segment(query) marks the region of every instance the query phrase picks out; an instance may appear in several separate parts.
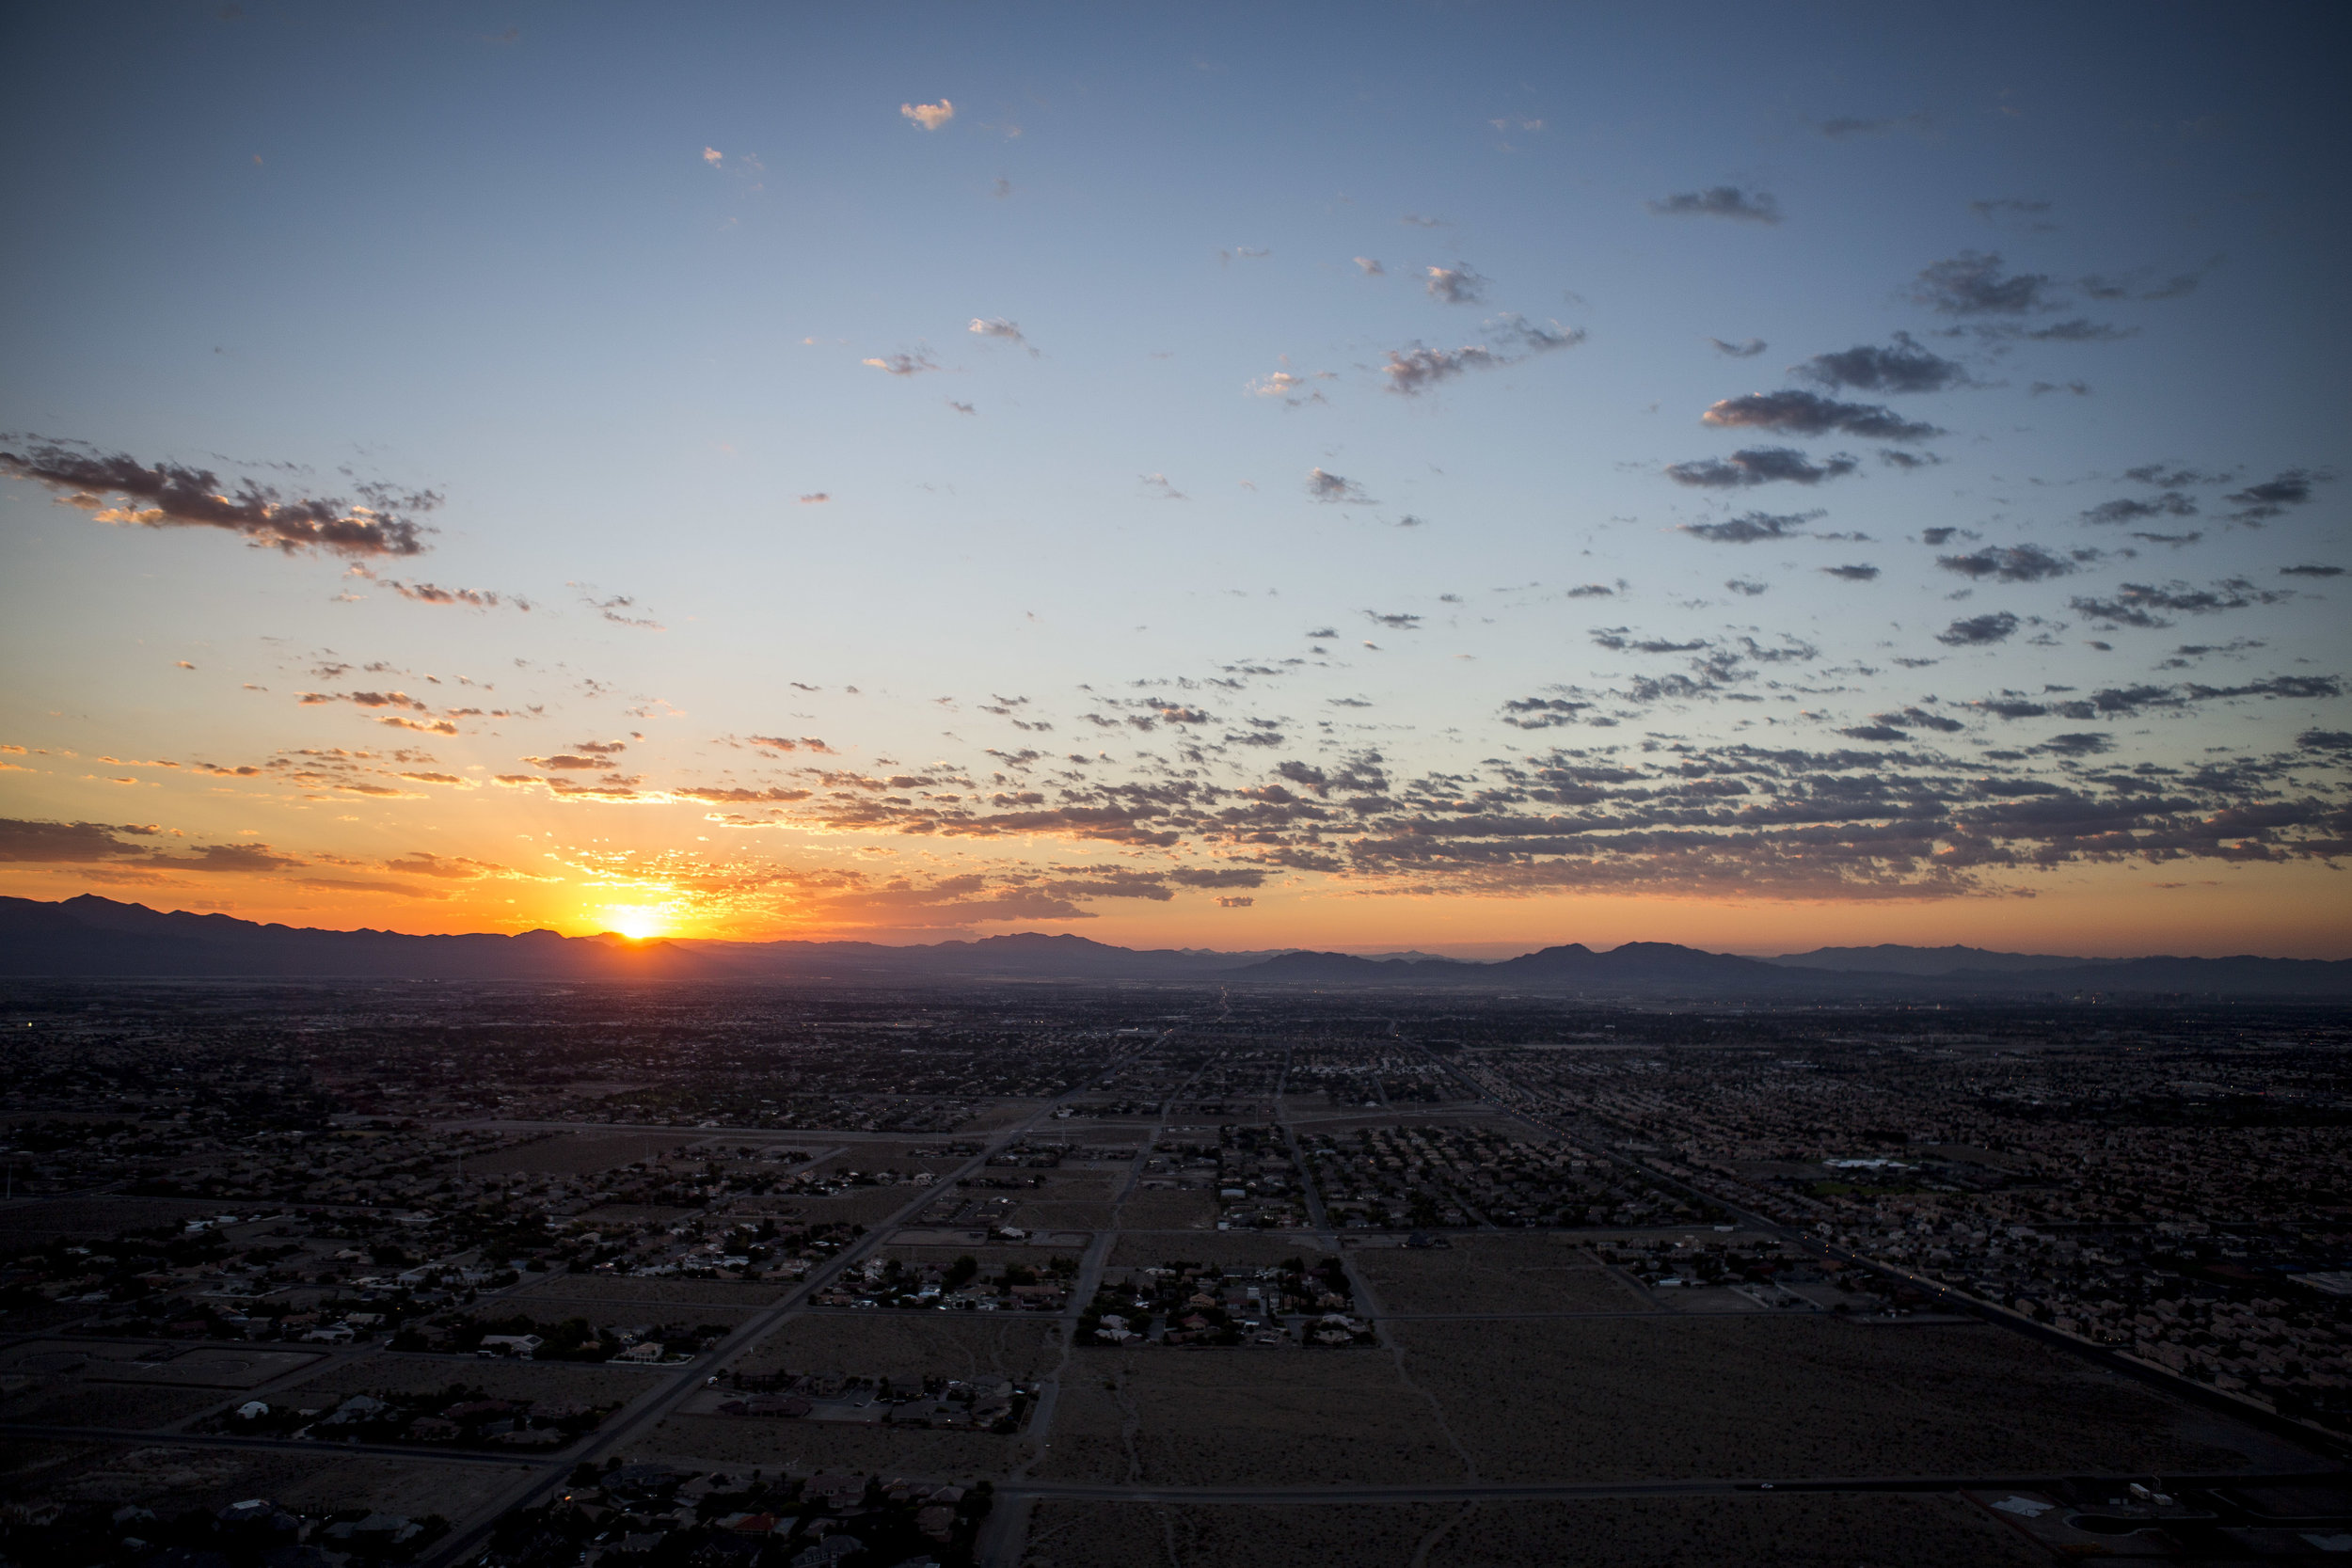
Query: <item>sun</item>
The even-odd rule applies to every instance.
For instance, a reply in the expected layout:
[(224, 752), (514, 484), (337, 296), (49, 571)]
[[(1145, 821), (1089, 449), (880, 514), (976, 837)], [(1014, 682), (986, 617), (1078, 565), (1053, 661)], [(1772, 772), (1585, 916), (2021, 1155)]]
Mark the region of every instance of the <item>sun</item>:
[(607, 906), (601, 912), (606, 927), (632, 940), (641, 941), (660, 935), (666, 927), (666, 911), (659, 906)]

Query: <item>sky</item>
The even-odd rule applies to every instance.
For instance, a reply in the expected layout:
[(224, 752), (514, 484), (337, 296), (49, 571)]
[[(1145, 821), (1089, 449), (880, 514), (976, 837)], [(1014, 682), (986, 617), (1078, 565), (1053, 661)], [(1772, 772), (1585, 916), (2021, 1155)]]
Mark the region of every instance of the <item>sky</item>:
[(1650, 939), (1756, 953), (1883, 941), (2066, 952), (2352, 956), (2346, 245), (2344, 17), (2327, 6), (301, 6), (240, 3), (15, 8), (0, 53), (0, 894), (105, 897), (305, 926), (914, 942), (1042, 929), (1141, 946), (1504, 952)]

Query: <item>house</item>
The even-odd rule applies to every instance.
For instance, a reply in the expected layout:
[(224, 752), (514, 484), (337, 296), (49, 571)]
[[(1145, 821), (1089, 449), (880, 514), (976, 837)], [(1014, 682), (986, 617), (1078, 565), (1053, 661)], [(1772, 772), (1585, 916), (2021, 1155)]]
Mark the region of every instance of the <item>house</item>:
[(663, 1358), (665, 1346), (659, 1340), (642, 1340), (613, 1357), (613, 1361), (642, 1364), (658, 1363)]
[(480, 1354), (490, 1355), (505, 1355), (526, 1359), (531, 1358), (545, 1342), (541, 1337), (531, 1334), (517, 1335), (485, 1335), (480, 1342)]

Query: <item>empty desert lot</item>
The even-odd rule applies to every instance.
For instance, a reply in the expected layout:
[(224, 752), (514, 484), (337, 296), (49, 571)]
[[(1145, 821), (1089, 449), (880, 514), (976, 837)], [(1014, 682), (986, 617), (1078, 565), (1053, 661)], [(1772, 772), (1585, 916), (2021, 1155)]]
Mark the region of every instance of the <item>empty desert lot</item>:
[(1043, 1502), (1032, 1513), (1024, 1568), (1113, 1568), (1174, 1561), (1191, 1568), (1251, 1568), (1263, 1563), (1329, 1562), (1365, 1568), (1852, 1568), (1856, 1564), (1900, 1564), (1904, 1568), (2023, 1568), (2048, 1559), (1963, 1500), (1946, 1497), (1792, 1495), (1782, 1497), (1672, 1497), (1434, 1504), (1262, 1507)]
[(2244, 1454), (2191, 1434), (2220, 1430), (2212, 1418), (1989, 1325), (1882, 1326), (1850, 1323), (1824, 1316), (1766, 1316), (1616, 1318), (1463, 1323), (1402, 1322), (1391, 1325), (1411, 1379), (1440, 1402), (1486, 1481), (1608, 1481), (1659, 1478), (1846, 1477), (2104, 1471), (2228, 1470), (2244, 1464)]
[(1603, 1265), (1586, 1249), (1546, 1238), (1458, 1236), (1448, 1249), (1349, 1248), (1348, 1259), (1372, 1290), (1383, 1311), (1406, 1313), (1449, 1312), (1642, 1311), (1658, 1309), (1646, 1294)]
[(1392, 1356), (1378, 1350), (1101, 1350), (1076, 1351), (1062, 1376), (1047, 1460), (1038, 1474), (1054, 1480), (1168, 1484), (1310, 1484), (1443, 1482), (1469, 1480), (1464, 1464), (1438, 1427), (1431, 1404), (1401, 1381)]

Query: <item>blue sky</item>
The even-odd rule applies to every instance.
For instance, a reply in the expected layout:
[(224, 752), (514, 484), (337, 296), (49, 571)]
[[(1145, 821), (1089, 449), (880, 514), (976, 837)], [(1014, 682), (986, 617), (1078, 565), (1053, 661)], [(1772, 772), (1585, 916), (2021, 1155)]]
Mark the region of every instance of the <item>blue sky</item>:
[[(326, 925), (519, 926), (926, 936), (1040, 925), (1124, 941), (1374, 946), (1671, 936), (1744, 946), (1863, 933), (2101, 946), (2352, 950), (2336, 850), (2344, 844), (2344, 532), (2343, 106), (2328, 8), (353, 8), (81, 7), (17, 20), (4, 61), (9, 198), (5, 546), (7, 891), (51, 898), (84, 891)], [(139, 496), (169, 465), (407, 517), (421, 549), (263, 547)], [(58, 453), (150, 476), (109, 492)]]

